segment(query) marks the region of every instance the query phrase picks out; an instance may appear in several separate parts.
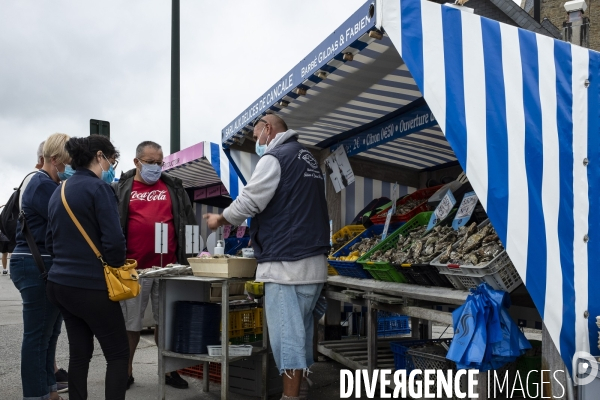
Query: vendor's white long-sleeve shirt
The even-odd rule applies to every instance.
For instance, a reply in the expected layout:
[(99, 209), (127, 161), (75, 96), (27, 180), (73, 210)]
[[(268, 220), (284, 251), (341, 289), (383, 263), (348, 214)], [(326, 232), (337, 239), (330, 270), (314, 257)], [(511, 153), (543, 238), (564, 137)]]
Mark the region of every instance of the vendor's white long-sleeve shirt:
[[(277, 134), (268, 146), (265, 154), (259, 161), (249, 181), (238, 197), (223, 212), (224, 218), (233, 225), (240, 225), (246, 218), (254, 216), (264, 211), (273, 197), (278, 187), (281, 175), (281, 168), (278, 159), (268, 155), (270, 150), (294, 136), (298, 135), (295, 131), (290, 130)], [(318, 255), (295, 261), (259, 262), (256, 274), (256, 280), (260, 282), (268, 282), (284, 284), (304, 284), (321, 283), (327, 281), (327, 263), (325, 255)]]

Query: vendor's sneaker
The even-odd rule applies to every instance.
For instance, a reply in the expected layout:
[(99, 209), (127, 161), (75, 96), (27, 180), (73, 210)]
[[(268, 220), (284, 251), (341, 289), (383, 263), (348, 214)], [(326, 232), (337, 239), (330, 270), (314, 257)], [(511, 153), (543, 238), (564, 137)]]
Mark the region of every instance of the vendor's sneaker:
[(170, 376), (166, 375), (165, 378), (165, 383), (175, 388), (181, 389), (185, 389), (188, 388), (188, 382), (186, 381), (182, 378), (180, 376), (177, 372), (174, 371), (170, 373)]
[(59, 393), (63, 393), (68, 392), (68, 385), (67, 383), (57, 382), (57, 392)]
[(9, 274), (8, 273), (8, 270), (3, 270), (2, 274), (5, 275)]

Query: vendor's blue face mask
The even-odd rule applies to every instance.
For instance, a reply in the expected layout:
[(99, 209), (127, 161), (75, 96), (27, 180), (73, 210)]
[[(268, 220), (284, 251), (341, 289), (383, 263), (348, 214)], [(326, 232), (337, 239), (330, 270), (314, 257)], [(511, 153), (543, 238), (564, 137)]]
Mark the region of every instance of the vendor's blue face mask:
[(61, 181), (64, 181), (71, 177), (75, 172), (69, 164), (64, 164), (65, 166), (65, 171), (63, 172), (58, 172), (58, 176)]
[(264, 131), (265, 127), (266, 129), (266, 124), (260, 134), (256, 142), (255, 149), (256, 154), (260, 157), (262, 157), (265, 153), (267, 149), (268, 146), (266, 142), (264, 145), (262, 145), (260, 144), (260, 140)]

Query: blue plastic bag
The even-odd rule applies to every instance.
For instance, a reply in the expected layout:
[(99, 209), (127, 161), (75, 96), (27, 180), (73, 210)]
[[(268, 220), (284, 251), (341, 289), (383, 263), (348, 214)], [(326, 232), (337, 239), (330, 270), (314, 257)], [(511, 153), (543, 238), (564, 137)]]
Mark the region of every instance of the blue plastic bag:
[(472, 289), (464, 305), (453, 311), (454, 337), (447, 355), (448, 359), (454, 361), (459, 369), (477, 369), (484, 371), (501, 368), (505, 363), (513, 361), (531, 347), (528, 341), (510, 316), (507, 309), (510, 305), (510, 298), (506, 292), (493, 290), (489, 285), (483, 283), (476, 288)]

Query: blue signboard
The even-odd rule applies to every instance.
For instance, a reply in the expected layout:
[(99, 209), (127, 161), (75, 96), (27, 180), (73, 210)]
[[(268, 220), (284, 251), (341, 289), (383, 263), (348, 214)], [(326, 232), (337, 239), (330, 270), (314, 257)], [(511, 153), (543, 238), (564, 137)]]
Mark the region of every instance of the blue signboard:
[(352, 156), (360, 153), (372, 148), (433, 126), (437, 124), (433, 114), (427, 105), (423, 105), (408, 112), (391, 119), (364, 131), (357, 135), (349, 139), (342, 141), (331, 147), (331, 151), (335, 151), (339, 146), (344, 145), (348, 156)]
[(297, 95), (290, 92), (308, 79), (319, 81), (313, 74), (334, 58), (343, 62), (343, 52), (365, 33), (375, 26), (376, 18), (369, 16), (369, 8), (374, 1), (368, 1), (359, 9), (343, 24), (326, 39), (303, 60), (285, 75), (263, 95), (222, 130), (222, 140), (224, 144), (232, 139), (234, 135), (260, 115), (287, 95), (295, 98)]

